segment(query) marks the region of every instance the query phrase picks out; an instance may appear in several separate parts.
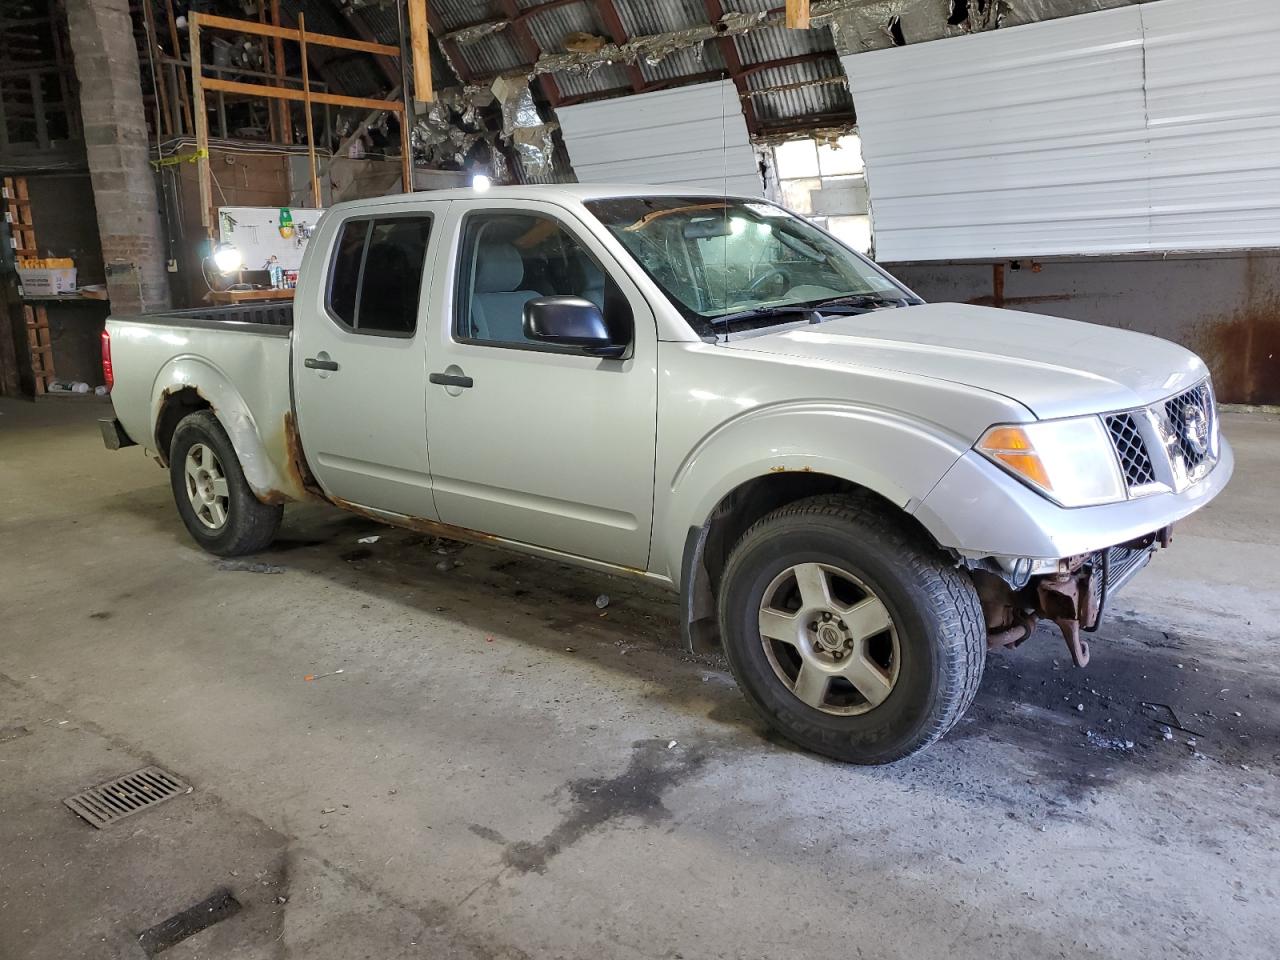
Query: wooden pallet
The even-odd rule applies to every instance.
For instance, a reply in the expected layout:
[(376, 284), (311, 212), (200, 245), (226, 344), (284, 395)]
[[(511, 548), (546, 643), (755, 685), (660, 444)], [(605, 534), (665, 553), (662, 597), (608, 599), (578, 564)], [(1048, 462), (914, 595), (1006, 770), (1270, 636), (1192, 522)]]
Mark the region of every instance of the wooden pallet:
[(39, 256), (28, 193), (27, 181), (25, 177), (5, 177), (3, 183), (3, 196), (6, 203), (5, 217), (9, 224), (15, 256), (21, 258), (35, 258)]
[(46, 308), (40, 305), (24, 305), (24, 310), (28, 339), (28, 345), (36, 395), (45, 395), (51, 382), (56, 376), (54, 368), (51, 341)]

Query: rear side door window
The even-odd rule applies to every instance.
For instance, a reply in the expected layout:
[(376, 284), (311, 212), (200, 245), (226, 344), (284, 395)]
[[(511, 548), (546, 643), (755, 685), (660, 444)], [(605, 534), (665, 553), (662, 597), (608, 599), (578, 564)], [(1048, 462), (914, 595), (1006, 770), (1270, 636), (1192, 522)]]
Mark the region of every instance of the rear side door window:
[(432, 217), (415, 215), (348, 220), (343, 224), (335, 247), (326, 301), (328, 312), (334, 321), (353, 332), (377, 336), (410, 337), (416, 332), (419, 302)]

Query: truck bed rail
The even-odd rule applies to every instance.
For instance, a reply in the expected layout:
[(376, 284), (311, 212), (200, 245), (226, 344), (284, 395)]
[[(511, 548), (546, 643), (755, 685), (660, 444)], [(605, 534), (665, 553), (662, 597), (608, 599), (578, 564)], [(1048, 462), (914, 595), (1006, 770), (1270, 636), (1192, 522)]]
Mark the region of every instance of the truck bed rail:
[(294, 305), (291, 300), (276, 301), (227, 306), (209, 306), (156, 312), (130, 316), (112, 316), (113, 320), (131, 323), (150, 323), (171, 326), (232, 330), (253, 328), (253, 332), (270, 335), (288, 336), (293, 326)]

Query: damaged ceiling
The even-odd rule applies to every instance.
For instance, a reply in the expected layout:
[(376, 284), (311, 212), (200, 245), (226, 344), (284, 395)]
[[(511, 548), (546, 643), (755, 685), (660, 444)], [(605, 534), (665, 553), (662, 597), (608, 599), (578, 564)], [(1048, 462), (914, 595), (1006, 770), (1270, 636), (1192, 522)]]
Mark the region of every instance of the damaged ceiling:
[(832, 25), (841, 53), (848, 54), (927, 41), (1110, 9), (1155, 0), (867, 0), (850, 10), (837, 15)]
[[(570, 179), (567, 160), (554, 135), (556, 108), (721, 79), (732, 80), (750, 136), (760, 141), (805, 132), (846, 130), (855, 124), (855, 112), (839, 56), (1129, 5), (1143, 0), (813, 0), (809, 30), (787, 30), (782, 0), (426, 0), (439, 78), (437, 100), (416, 124), (413, 135), (419, 156), (433, 165), (463, 165), (476, 143), (502, 144), (506, 151), (490, 150), (493, 173), (526, 181)], [(397, 0), (283, 0), (288, 17), (303, 11), (316, 28), (390, 44), (399, 44)], [(397, 61), (385, 58), (359, 57), (326, 65), (327, 81), (359, 96), (392, 89), (399, 81)]]

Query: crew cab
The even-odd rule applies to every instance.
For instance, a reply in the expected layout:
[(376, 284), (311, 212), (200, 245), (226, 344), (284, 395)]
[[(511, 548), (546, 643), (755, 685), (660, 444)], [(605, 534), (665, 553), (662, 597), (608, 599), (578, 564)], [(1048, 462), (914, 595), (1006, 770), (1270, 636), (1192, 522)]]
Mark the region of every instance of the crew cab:
[(678, 591), (684, 635), (694, 650), (721, 649), (748, 700), (787, 738), (830, 757), (867, 764), (894, 761), (934, 742), (956, 723), (975, 696), (988, 648), (1021, 644), (1041, 617), (1055, 622), (1079, 666), (1106, 604), (1169, 538), (1174, 523), (1212, 500), (1233, 472), (1206, 367), (1191, 351), (1154, 337), (1087, 323), (972, 305), (924, 302), (885, 271), (813, 224), (763, 199), (654, 187), (568, 185), (418, 193), (339, 204), (324, 213), (306, 249), (294, 302), (109, 318), (103, 340), (116, 418), (102, 422), (107, 446), (144, 445), (168, 468), (178, 513), (196, 543), (217, 555), (251, 554), (271, 544), (287, 502), (313, 498), (396, 525), (644, 578)]

